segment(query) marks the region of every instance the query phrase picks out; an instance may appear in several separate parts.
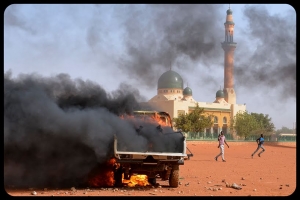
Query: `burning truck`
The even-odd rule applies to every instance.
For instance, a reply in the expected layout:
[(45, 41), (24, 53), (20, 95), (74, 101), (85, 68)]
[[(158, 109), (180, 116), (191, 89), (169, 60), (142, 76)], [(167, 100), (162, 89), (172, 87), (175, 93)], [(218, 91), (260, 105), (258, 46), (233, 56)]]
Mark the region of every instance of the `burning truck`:
[[(184, 164), (184, 158), (187, 156), (186, 151), (186, 138), (180, 130), (176, 132), (173, 130), (172, 123), (170, 116), (167, 112), (147, 111), (134, 111), (132, 116), (126, 116), (129, 120), (134, 118), (137, 133), (148, 141), (142, 150), (141, 148), (139, 151), (132, 149), (124, 144), (116, 135), (114, 138), (114, 157), (116, 160), (117, 166), (115, 172), (115, 184), (120, 185), (126, 180), (130, 180), (133, 175), (146, 175), (150, 184), (156, 184), (156, 178), (160, 178), (163, 180), (168, 180), (170, 187), (178, 187), (179, 181), (179, 166)], [(156, 124), (156, 125), (153, 131), (153, 126), (146, 126), (149, 124)]]

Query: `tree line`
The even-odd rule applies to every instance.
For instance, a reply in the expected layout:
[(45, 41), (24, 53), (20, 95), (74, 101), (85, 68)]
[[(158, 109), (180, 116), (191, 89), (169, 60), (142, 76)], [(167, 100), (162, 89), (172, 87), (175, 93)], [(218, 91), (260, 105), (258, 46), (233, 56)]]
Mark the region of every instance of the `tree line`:
[[(256, 137), (261, 134), (263, 134), (266, 136), (270, 136), (274, 133), (280, 134), (278, 133), (284, 132), (288, 133), (293, 131), (290, 128), (290, 130), (285, 127), (283, 127), (275, 132), (275, 127), (271, 119), (268, 114), (256, 113), (250, 113), (247, 111), (240, 111), (235, 115), (233, 119), (230, 120), (230, 129), (235, 131), (236, 135), (246, 140), (252, 137)], [(184, 114), (179, 115), (178, 117), (173, 119), (175, 128), (184, 132), (190, 132), (195, 133), (204, 132), (204, 130), (212, 127), (213, 123), (213, 116), (204, 112), (204, 108), (200, 108), (197, 102), (195, 109), (192, 112)]]

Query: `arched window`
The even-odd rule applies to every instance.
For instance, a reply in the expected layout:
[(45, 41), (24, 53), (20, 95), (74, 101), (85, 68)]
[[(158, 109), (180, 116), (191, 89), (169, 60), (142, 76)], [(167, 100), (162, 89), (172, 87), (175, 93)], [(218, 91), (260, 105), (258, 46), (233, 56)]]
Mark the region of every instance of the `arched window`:
[(223, 124), (227, 124), (227, 118), (225, 117), (223, 117)]
[(214, 119), (214, 123), (217, 124), (218, 122), (218, 117), (215, 116)]

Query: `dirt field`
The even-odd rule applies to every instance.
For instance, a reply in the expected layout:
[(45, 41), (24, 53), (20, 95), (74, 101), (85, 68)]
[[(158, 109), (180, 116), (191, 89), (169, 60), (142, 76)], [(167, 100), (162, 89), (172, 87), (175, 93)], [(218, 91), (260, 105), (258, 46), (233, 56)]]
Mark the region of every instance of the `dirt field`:
[[(180, 184), (178, 188), (170, 188), (167, 181), (156, 180), (158, 184), (156, 187), (152, 186), (142, 186), (114, 188), (71, 188), (63, 189), (57, 188), (53, 189), (47, 188), (29, 188), (25, 189), (5, 188), (8, 195), (15, 196), (116, 196), (290, 196), (296, 191), (296, 143), (284, 143), (276, 145), (265, 144), (266, 151), (259, 158), (257, 154), (251, 159), (251, 155), (257, 146), (255, 142), (228, 142), (230, 148), (225, 147), (225, 158), (227, 162), (222, 162), (220, 156), (218, 162), (213, 159), (219, 152), (217, 146), (217, 142), (196, 142), (188, 141), (187, 146), (194, 155), (190, 160), (185, 160), (185, 164), (180, 167)], [(230, 186), (234, 183), (242, 189), (236, 189)]]

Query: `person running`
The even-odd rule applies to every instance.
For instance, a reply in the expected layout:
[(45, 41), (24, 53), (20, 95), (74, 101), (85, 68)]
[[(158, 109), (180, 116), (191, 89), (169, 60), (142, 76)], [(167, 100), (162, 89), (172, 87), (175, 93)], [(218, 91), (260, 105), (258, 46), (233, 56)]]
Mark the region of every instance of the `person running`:
[(258, 145), (257, 149), (251, 154), (252, 159), (253, 157), (257, 151), (261, 148), (263, 150), (259, 153), (258, 154), (259, 158), (261, 154), (262, 153), (266, 150), (265, 149), (263, 145), (264, 143), (264, 137), (262, 133), (260, 137), (256, 139), (256, 141)]
[(226, 141), (225, 135), (224, 134), (222, 130), (221, 133), (219, 137), (218, 138), (219, 143), (218, 148), (220, 148), (220, 152), (215, 158), (216, 162), (219, 156), (223, 157), (222, 158), (222, 161), (225, 162), (226, 162), (225, 158), (224, 157), (224, 144), (226, 144), (229, 149), (229, 146)]

